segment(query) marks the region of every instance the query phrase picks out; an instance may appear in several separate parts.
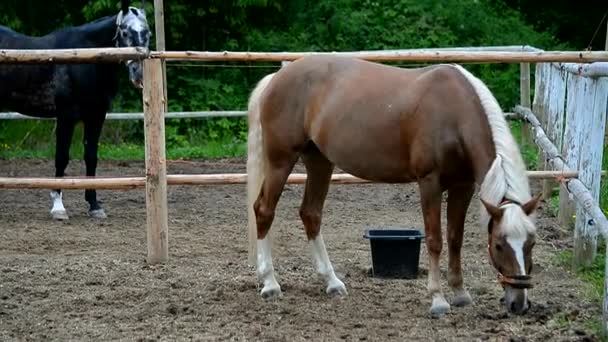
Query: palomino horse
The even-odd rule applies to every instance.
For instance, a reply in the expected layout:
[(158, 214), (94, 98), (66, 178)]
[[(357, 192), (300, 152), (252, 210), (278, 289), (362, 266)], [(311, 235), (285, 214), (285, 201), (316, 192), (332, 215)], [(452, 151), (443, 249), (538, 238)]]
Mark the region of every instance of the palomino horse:
[[(56, 128), (55, 177), (63, 177), (69, 161), (69, 151), (75, 126), (78, 121), (82, 121), (84, 125), (84, 158), (87, 176), (96, 176), (98, 143), (105, 117), (118, 90), (118, 63), (106, 64), (41, 64), (37, 65), (9, 64), (0, 65), (0, 107), (34, 117), (57, 117)], [(0, 26), (0, 49), (54, 49), (110, 47), (148, 47), (150, 34), (142, 2), (142, 8), (130, 7), (128, 0), (122, 0), (122, 8), (118, 14), (101, 18), (80, 26), (63, 28), (41, 37), (30, 37), (14, 31), (4, 26)], [(51, 211), (52, 218), (64, 220), (69, 218), (63, 205), (61, 189), (50, 192), (53, 203)], [(85, 198), (89, 205), (89, 216), (103, 218), (107, 215), (99, 203), (94, 189), (86, 189)], [(139, 88), (142, 83), (142, 67), (139, 61), (127, 61), (131, 81)]]
[(429, 260), (428, 287), (432, 300), (430, 312), (436, 318), (451, 310), (440, 286), (440, 254), (442, 249), (441, 212), (442, 193), (447, 190), (447, 234), (449, 258), (448, 282), (454, 293), (453, 306), (464, 306), (473, 302), (462, 282), (461, 251), (465, 216), (477, 183), (485, 210), (481, 209), (481, 226), (488, 231), (489, 259), (497, 271), (504, 289), (506, 307), (511, 312), (522, 315), (530, 308), (526, 290), (531, 287), (532, 249), (535, 242), (534, 213), (541, 196), (531, 197), (524, 164), (517, 145), (510, 132), (497, 101), (481, 81), (459, 65), (443, 65), (414, 69), (403, 69), (365, 61), (334, 56), (310, 56), (296, 61), (261, 80), (253, 91), (249, 102), (248, 171), (248, 202), (251, 249), (257, 249), (257, 277), (263, 285), (261, 296), (268, 299), (277, 297), (282, 293), (274, 274), (269, 233), (277, 204), (287, 179), (300, 156), (308, 172), (300, 214), (318, 272), (327, 284), (326, 293), (347, 295), (345, 285), (336, 275), (329, 259), (320, 229), (322, 210), (334, 165), (355, 176), (377, 182), (394, 183), (418, 182)]

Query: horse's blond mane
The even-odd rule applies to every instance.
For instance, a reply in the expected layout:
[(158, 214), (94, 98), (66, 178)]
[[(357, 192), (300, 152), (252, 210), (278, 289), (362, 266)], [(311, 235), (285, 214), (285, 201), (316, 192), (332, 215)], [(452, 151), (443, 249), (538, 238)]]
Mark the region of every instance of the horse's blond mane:
[[(528, 202), (531, 198), (528, 180), (525, 165), (521, 156), (519, 148), (512, 135), (503, 113), (497, 101), (484, 83), (461, 66), (454, 65), (467, 79), (475, 90), (487, 116), (493, 139), (495, 145), (496, 157), (485, 176), (480, 188), (479, 196), (487, 202), (499, 207), (500, 202), (504, 197), (522, 204)], [(529, 233), (534, 233), (535, 226), (525, 214), (519, 205), (504, 205), (503, 226), (504, 234), (516, 238), (524, 238)], [(486, 210), (481, 205), (480, 222), (483, 227), (487, 227), (490, 217)]]

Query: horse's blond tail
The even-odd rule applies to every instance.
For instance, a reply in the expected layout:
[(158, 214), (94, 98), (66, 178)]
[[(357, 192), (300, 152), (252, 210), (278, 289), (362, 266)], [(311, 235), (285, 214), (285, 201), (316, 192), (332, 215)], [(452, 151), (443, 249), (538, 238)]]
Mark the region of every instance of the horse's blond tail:
[(260, 192), (265, 176), (265, 162), (266, 158), (264, 154), (262, 129), (260, 119), (260, 100), (264, 90), (274, 75), (274, 73), (266, 76), (260, 80), (250, 95), (248, 106), (248, 126), (247, 177), (247, 199), (248, 221), (249, 249), (249, 262), (252, 266), (256, 264), (257, 230), (256, 218), (253, 206)]

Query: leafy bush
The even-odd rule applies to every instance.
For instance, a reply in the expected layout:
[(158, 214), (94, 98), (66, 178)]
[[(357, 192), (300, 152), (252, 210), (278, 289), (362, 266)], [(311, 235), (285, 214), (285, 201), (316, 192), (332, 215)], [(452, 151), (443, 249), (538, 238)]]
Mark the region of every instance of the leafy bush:
[[(521, 19), (521, 15), (498, 2), (487, 0), (389, 0), (385, 1), (361, 0), (239, 0), (235, 1), (215, 0), (203, 2), (188, 0), (176, 0), (165, 3), (167, 50), (180, 50), (303, 51), (347, 51), (362, 50), (527, 44), (545, 48), (556, 46), (554, 39), (547, 34), (536, 32)], [(169, 111), (234, 110), (246, 108), (249, 93), (259, 79), (280, 67), (278, 63), (189, 63), (167, 62)], [(62, 19), (62, 24), (77, 24), (118, 11), (118, 0), (92, 0), (83, 9), (76, 0), (61, 0), (50, 12), (33, 10), (39, 6), (23, 6), (13, 3), (0, 3), (0, 18), (23, 32), (39, 34), (50, 30), (47, 14)], [(246, 120), (242, 118), (220, 118), (200, 120), (167, 120), (167, 143), (171, 146), (183, 146), (199, 144), (210, 141), (224, 141), (243, 142), (246, 137)], [(487, 64), (466, 66), (486, 82), (504, 108), (510, 108), (518, 102), (518, 66), (514, 64)], [(37, 123), (0, 122), (0, 142), (11, 144), (18, 142), (25, 146), (46, 146), (54, 140), (51, 130), (33, 129)], [(143, 142), (143, 124), (139, 121), (108, 122), (103, 130), (102, 143), (126, 142), (139, 144)], [(126, 68), (121, 80), (121, 91), (113, 105), (113, 111), (142, 111), (141, 94), (128, 83)], [(153, 26), (152, 3), (148, 2), (148, 19)], [(391, 63), (408, 68), (425, 63)], [(32, 0), (42, 5), (42, 0)]]

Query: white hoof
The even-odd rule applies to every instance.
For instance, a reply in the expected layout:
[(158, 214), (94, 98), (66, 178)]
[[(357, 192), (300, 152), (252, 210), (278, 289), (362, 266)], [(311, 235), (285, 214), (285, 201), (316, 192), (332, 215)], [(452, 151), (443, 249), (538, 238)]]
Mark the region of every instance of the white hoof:
[(270, 284), (266, 286), (261, 290), (261, 295), (263, 299), (268, 301), (276, 299), (280, 297), (282, 293), (279, 285), (277, 284)]
[(346, 296), (349, 294), (348, 293), (345, 286), (343, 282), (338, 279), (336, 279), (331, 283), (329, 284), (326, 290), (326, 293), (332, 296)]
[(63, 221), (68, 220), (69, 218), (69, 217), (66, 210), (54, 210), (56, 211), (51, 211), (51, 215), (54, 220)]
[(433, 298), (432, 305), (430, 311), (432, 317), (435, 318), (439, 318), (451, 311), (450, 310), (450, 306), (445, 299), (441, 296), (438, 296)]
[(95, 210), (89, 211), (89, 216), (93, 218), (102, 219), (108, 218), (107, 217), (107, 215), (106, 215), (104, 210), (102, 209), (99, 209)]

